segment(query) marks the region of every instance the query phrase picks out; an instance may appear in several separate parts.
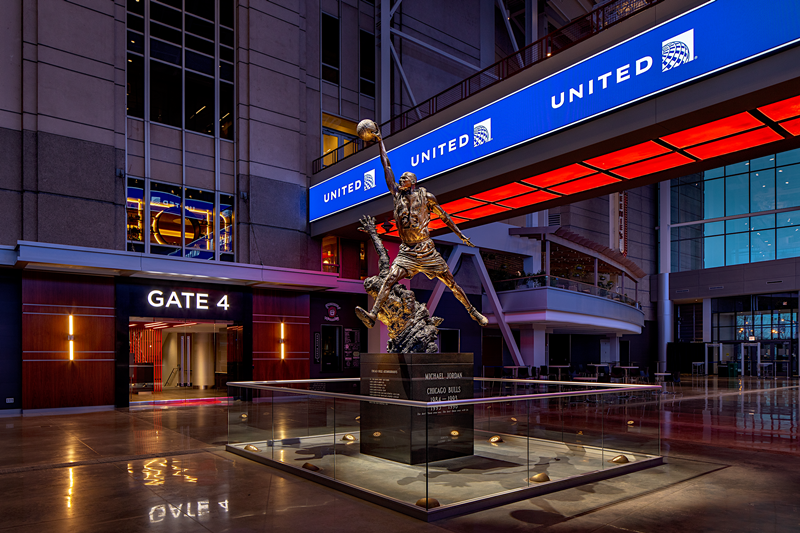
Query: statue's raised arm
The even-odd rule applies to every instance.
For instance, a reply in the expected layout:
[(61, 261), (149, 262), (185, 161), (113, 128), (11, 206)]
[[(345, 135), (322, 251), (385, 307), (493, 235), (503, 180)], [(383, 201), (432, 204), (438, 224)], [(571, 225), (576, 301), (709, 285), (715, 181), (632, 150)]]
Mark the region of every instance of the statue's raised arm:
[(384, 170), (384, 174), (387, 186), (388, 189), (393, 196), (397, 195), (398, 189), (385, 146), (379, 132), (376, 136), (378, 140), (380, 148), (381, 160)]

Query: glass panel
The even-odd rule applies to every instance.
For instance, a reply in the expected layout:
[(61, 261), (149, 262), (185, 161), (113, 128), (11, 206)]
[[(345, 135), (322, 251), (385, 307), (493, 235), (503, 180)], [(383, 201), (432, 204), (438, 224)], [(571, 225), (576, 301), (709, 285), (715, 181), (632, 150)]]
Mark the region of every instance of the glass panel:
[(775, 259), (775, 230), (764, 230), (760, 231), (755, 231), (751, 233), (751, 262), (757, 262), (771, 260)]
[(374, 35), (361, 29), (360, 34), (360, 46), (359, 50), (360, 56), (360, 79), (361, 77), (360, 90), (361, 93), (371, 97), (375, 97), (375, 39)]
[(749, 185), (748, 174), (726, 177), (725, 180), (725, 202), (726, 208), (725, 212), (726, 216), (748, 213), (749, 203)]
[(720, 221), (721, 222), (708, 223), (704, 225), (704, 236), (722, 235), (724, 232), (724, 226), (725, 228), (724, 222)]
[(741, 161), (743, 162), (736, 163), (725, 167), (725, 176), (731, 176), (737, 174), (745, 173), (749, 171), (749, 161)]
[(233, 82), (234, 74), (234, 68), (232, 64), (225, 62), (219, 62), (220, 76), (221, 79)]
[(796, 257), (800, 257), (800, 228), (794, 227), (787, 228), (778, 228), (776, 237), (777, 243), (776, 259), (780, 259)]
[(154, 39), (151, 39), (151, 55), (153, 58), (158, 59), (180, 66), (181, 64), (181, 48), (165, 42)]
[(775, 227), (775, 215), (762, 215), (764, 216), (752, 217), (750, 219), (751, 229), (754, 230), (771, 229)]
[(214, 22), (215, 18), (214, 11), (214, 0), (191, 0), (186, 2), (185, 7), (186, 12), (193, 14), (208, 20)]
[(222, 46), (220, 48), (220, 58), (225, 61), (233, 63), (234, 61), (234, 53), (233, 49)]
[(181, 70), (177, 68), (155, 61), (151, 61), (150, 79), (151, 120), (157, 122), (176, 127), (181, 127), (181, 97), (182, 89)]
[(144, 37), (140, 34), (132, 31), (128, 31), (127, 34), (128, 43), (127, 44), (127, 49), (132, 52), (139, 54), (144, 54)]
[[(186, 68), (212, 76), (214, 75), (214, 62), (213, 57), (209, 57), (204, 55), (187, 50), (185, 53), (186, 55)], [(190, 88), (187, 82), (187, 92)]]
[(734, 219), (725, 221), (726, 233), (735, 233), (742, 232), (750, 230), (749, 218), (744, 218)]
[[(151, 182), (150, 187), (150, 242), (153, 244), (182, 247), (181, 216), (182, 207), (181, 186)], [(156, 247), (151, 246), (151, 250)]]
[(750, 212), (754, 212), (765, 211), (775, 209), (775, 174), (774, 170), (761, 170), (750, 174)]
[(776, 215), (777, 221), (777, 227), (782, 227), (800, 225), (800, 211), (792, 211), (790, 212), (780, 213)]
[(749, 233), (739, 233), (741, 234), (726, 235), (726, 265), (732, 265), (748, 263), (749, 261)]
[(127, 0), (126, 4), (127, 6), (128, 11), (144, 16), (144, 3), (139, 0)]
[(214, 43), (210, 41), (191, 35), (187, 34), (185, 37), (185, 41), (186, 47), (197, 51), (213, 57), (214, 53)]
[(761, 158), (750, 160), (750, 171), (752, 172), (766, 169), (775, 168), (775, 155), (769, 155)]
[(181, 38), (182, 36), (181, 31), (151, 21), (151, 36), (161, 40), (168, 41), (176, 45), (181, 46)]
[(724, 236), (717, 236), (715, 237), (710, 237), (705, 239), (704, 262), (704, 268), (712, 268), (724, 266), (725, 262), (724, 245)]
[(193, 16), (187, 14), (185, 15), (186, 27), (186, 32), (203, 37), (212, 41), (215, 39), (214, 24)]
[(800, 163), (800, 148), (777, 154), (776, 161), (777, 165), (780, 166), (791, 164)]
[(724, 196), (725, 180), (721, 179), (718, 179), (705, 182), (704, 187), (704, 219), (714, 218), (725, 216)]
[(182, 29), (181, 20), (181, 12), (151, 1), (150, 8), (150, 14), (151, 20), (160, 22), (178, 29), (178, 30)]
[(234, 26), (234, 0), (220, 0), (220, 24), (233, 28)]
[(339, 263), (338, 259), (339, 255), (338, 248), (338, 238), (329, 236), (324, 238), (322, 244), (322, 268), (323, 272), (332, 272), (339, 273)]
[(324, 158), (324, 165), (330, 165), (338, 161), (338, 157), (334, 150), (338, 147), (338, 136), (330, 134), (323, 134), (323, 154), (331, 154)]
[(776, 178), (778, 194), (776, 205), (778, 209), (783, 208), (800, 206), (800, 165), (794, 165), (777, 169)]
[(127, 183), (127, 196), (126, 200), (127, 220), (127, 240), (132, 241), (143, 241), (144, 237), (144, 212), (145, 208), (144, 201), (144, 180), (135, 178), (128, 178)]
[(220, 44), (233, 48), (235, 43), (234, 36), (234, 31), (221, 27), (220, 30)]
[(185, 96), (186, 106), (185, 110), (186, 114), (186, 129), (210, 135), (214, 135), (214, 79), (190, 72), (186, 72), (186, 92)]
[(713, 178), (724, 177), (724, 167), (719, 168), (713, 169), (703, 172), (703, 179), (708, 180)]
[(232, 84), (220, 82), (219, 86), (220, 90), (220, 95), (219, 99), (220, 107), (220, 135), (221, 139), (234, 140), (234, 89)]
[(127, 115), (133, 117), (144, 118), (144, 61), (142, 57), (128, 53), (127, 74), (127, 84), (126, 82), (127, 98), (126, 102), (127, 108)]
[(129, 13), (127, 16), (127, 28), (144, 34), (144, 22), (143, 18)]
[(185, 221), (186, 249), (201, 250), (207, 253), (193, 255), (187, 252), (187, 256), (208, 259), (214, 258), (214, 206), (215, 196), (213, 192), (204, 191), (187, 188), (185, 199)]
[(233, 253), (234, 249), (233, 234), (234, 222), (234, 195), (220, 194), (220, 216), (219, 220), (220, 236), (220, 253)]

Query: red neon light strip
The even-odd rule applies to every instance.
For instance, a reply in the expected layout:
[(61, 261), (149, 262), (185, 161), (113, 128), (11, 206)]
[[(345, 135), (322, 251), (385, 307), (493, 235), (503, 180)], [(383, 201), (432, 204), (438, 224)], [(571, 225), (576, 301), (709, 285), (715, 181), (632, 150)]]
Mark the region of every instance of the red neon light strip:
[(635, 162), (668, 152), (671, 150), (652, 141), (647, 142), (636, 145), (585, 161), (584, 162), (593, 166), (604, 169), (610, 169), (627, 164)]
[(479, 194), (472, 195), (473, 198), (489, 202), (493, 202), (520, 195), (532, 192), (534, 189), (526, 185), (519, 183), (513, 183), (489, 190)]
[(692, 159), (677, 153), (670, 153), (665, 155), (616, 169), (613, 172), (618, 175), (629, 179), (651, 174), (679, 166), (695, 162)]
[(782, 127), (788, 132), (793, 135), (796, 136), (800, 135), (800, 118), (795, 119), (791, 120), (781, 123), (780, 126)]
[(475, 219), (484, 217), (499, 213), (505, 211), (509, 211), (509, 209), (505, 207), (497, 205), (487, 205), (474, 209), (460, 213), (460, 216), (471, 219)]
[(600, 174), (584, 178), (555, 187), (548, 189), (560, 194), (567, 195), (574, 194), (609, 184), (619, 182), (620, 180), (603, 174)]
[(578, 164), (573, 164), (568, 166), (542, 174), (522, 180), (523, 182), (540, 187), (547, 187), (591, 174), (596, 171)]
[(736, 136), (705, 144), (693, 148), (685, 149), (686, 152), (700, 159), (707, 159), (776, 141), (784, 139), (783, 137), (769, 128), (764, 127), (757, 130), (740, 134)]
[(441, 205), (441, 206), (448, 214), (457, 213), (469, 209), (480, 206), (485, 205), (485, 203), (481, 201), (474, 200), (467, 198), (463, 198)]
[(778, 121), (800, 115), (800, 96), (796, 96), (782, 101), (758, 108), (761, 112), (774, 121)]
[(538, 191), (536, 192), (501, 201), (502, 205), (515, 209), (535, 204), (555, 198), (558, 198), (558, 195), (543, 191)]
[(742, 113), (662, 137), (661, 140), (680, 148), (691, 146), (755, 128), (764, 125), (763, 123), (748, 113)]

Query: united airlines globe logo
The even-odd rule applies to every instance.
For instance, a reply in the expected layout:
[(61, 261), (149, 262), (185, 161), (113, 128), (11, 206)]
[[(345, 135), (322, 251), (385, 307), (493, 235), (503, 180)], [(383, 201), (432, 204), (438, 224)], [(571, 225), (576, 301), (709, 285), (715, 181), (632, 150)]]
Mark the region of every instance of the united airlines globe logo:
[(491, 118), (481, 122), (474, 125), (473, 130), (473, 144), (475, 148), (486, 143), (492, 140), (491, 133)]
[(694, 35), (693, 29), (662, 42), (662, 72), (668, 71), (674, 68), (687, 63), (695, 59), (694, 50)]

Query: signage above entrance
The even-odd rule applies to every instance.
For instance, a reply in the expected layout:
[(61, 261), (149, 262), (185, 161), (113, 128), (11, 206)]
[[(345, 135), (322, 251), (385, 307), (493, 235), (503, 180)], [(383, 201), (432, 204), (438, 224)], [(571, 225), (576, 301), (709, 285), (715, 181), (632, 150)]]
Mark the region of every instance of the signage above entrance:
[[(770, 17), (753, 17), (751, 0), (714, 0), (633, 37), (391, 150), (390, 155), (399, 172), (412, 171), (421, 181), (475, 162), (660, 93), (703, 78), (800, 41), (800, 3), (795, 0), (773, 0), (770, 4)], [(309, 193), (309, 220), (313, 222), (387, 194), (382, 166), (376, 157), (312, 187)]]
[[(147, 295), (148, 303), (153, 307), (163, 307), (168, 308), (173, 305), (179, 309), (183, 308), (188, 309), (205, 310), (209, 309), (209, 293), (193, 292), (188, 292), (180, 291), (180, 298), (177, 291), (170, 292), (166, 297), (164, 291), (158, 290), (153, 290)], [(227, 293), (216, 303), (216, 307), (220, 307), (227, 311), (230, 306)]]
[(118, 302), (119, 312), (131, 316), (185, 319), (230, 320), (241, 320), (244, 314), (243, 293), (235, 287), (228, 288), (216, 286), (193, 286), (162, 284), (141, 284), (137, 283), (118, 288)]

